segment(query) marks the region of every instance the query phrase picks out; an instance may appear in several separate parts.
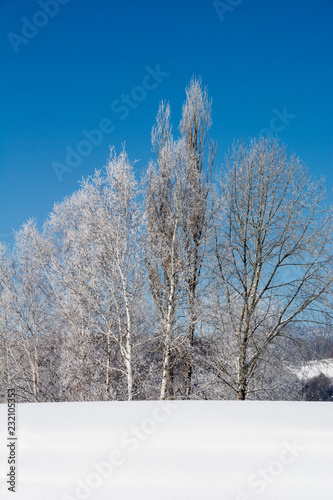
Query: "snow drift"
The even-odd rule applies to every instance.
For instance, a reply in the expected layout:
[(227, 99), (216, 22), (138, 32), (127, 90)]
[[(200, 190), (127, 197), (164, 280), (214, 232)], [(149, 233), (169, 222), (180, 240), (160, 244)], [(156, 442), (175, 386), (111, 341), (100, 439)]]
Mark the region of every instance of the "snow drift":
[(332, 464), (333, 460), (333, 405), (328, 403), (205, 401), (148, 402), (55, 403), (17, 404), (18, 428), (16, 494), (7, 490), (8, 457), (7, 438), (7, 405), (0, 405), (0, 481), (1, 499), (32, 500), (71, 500), (75, 499), (112, 500), (187, 500), (250, 500), (254, 499), (273, 500), (311, 500), (315, 498), (331, 500), (333, 488)]

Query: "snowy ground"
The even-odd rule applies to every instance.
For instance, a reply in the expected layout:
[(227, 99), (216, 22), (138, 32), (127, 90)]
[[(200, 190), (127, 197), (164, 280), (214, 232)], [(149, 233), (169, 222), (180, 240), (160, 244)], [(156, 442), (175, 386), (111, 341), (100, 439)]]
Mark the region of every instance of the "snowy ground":
[(18, 428), (16, 494), (7, 491), (6, 476), (8, 471), (7, 406), (0, 404), (0, 498), (22, 500), (63, 500), (86, 499), (121, 500), (250, 500), (254, 499), (271, 500), (331, 500), (333, 496), (333, 403), (275, 402), (236, 402), (190, 401), (169, 403), (147, 402), (71, 403), (27, 404), (17, 406)]
[(319, 361), (311, 361), (305, 364), (299, 369), (293, 369), (294, 372), (300, 380), (308, 380), (319, 375), (321, 373), (333, 379), (333, 359), (326, 359)]

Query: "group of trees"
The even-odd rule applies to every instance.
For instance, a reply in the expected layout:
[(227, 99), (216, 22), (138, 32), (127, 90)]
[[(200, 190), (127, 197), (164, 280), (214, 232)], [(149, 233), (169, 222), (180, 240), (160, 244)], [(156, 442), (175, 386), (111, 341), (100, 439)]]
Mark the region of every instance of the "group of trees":
[(0, 246), (0, 380), (3, 399), (6, 386), (16, 387), (21, 401), (61, 401), (196, 398), (210, 399), (283, 398), (303, 398), (300, 383), (288, 367), (302, 360), (308, 329), (329, 324), (333, 283), (332, 210), (328, 204), (323, 181), (312, 179), (305, 166), (276, 139), (261, 137), (250, 142), (235, 141), (226, 156), (223, 166), (215, 176), (214, 165), (216, 146), (209, 138), (211, 123), (211, 102), (200, 80), (193, 78), (188, 86), (177, 138), (173, 135), (169, 104), (161, 102), (152, 134), (154, 158), (139, 182), (124, 149), (118, 156), (112, 148), (107, 166), (81, 182), (79, 190), (56, 205), (41, 230), (30, 220), (16, 233), (14, 249)]

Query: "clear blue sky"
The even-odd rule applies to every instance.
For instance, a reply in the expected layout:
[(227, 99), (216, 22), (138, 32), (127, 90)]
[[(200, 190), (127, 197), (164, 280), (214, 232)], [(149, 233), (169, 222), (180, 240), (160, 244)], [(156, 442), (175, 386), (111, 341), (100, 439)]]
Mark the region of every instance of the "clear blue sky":
[[(61, 0), (48, 6), (46, 0), (0, 0), (0, 56), (1, 60), (0, 99), (0, 177), (1, 181), (0, 222), (1, 239), (10, 243), (13, 229), (18, 229), (29, 217), (36, 217), (42, 223), (55, 203), (78, 188), (77, 182), (105, 164), (111, 144), (119, 151), (124, 140), (131, 160), (141, 160), (136, 164), (138, 171), (145, 166), (151, 155), (150, 134), (160, 99), (167, 99), (171, 103), (175, 129), (178, 123), (185, 87), (193, 74), (202, 77), (213, 99), (213, 135), (219, 146), (217, 162), (221, 163), (225, 151), (234, 138), (254, 136), (264, 128), (276, 128), (281, 139), (306, 162), (313, 173), (326, 176), (328, 190), (333, 189), (333, 0), (224, 0), (230, 10), (218, 14), (211, 0)], [(53, 168), (54, 162), (66, 164), (67, 147), (77, 149), (86, 154), (78, 166), (63, 175), (60, 183)], [(83, 132), (100, 127), (104, 130), (94, 138), (96, 146), (87, 146)], [(276, 116), (284, 110), (287, 115), (284, 125)], [(158, 67), (162, 77), (149, 75)], [(50, 14), (40, 14), (43, 6)]]

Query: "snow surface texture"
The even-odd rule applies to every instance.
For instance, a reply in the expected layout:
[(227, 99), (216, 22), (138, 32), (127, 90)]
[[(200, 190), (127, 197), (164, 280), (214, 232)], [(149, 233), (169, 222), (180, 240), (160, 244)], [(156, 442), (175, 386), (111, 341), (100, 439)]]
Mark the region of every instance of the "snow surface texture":
[(183, 401), (179, 402), (138, 402), (17, 404), (18, 430), (18, 447), (17, 490), (15, 494), (7, 491), (6, 478), (7, 468), (7, 405), (0, 405), (0, 498), (22, 500), (65, 500), (82, 499), (123, 500), (250, 500), (254, 499), (273, 500), (333, 500), (333, 403), (275, 402)]

